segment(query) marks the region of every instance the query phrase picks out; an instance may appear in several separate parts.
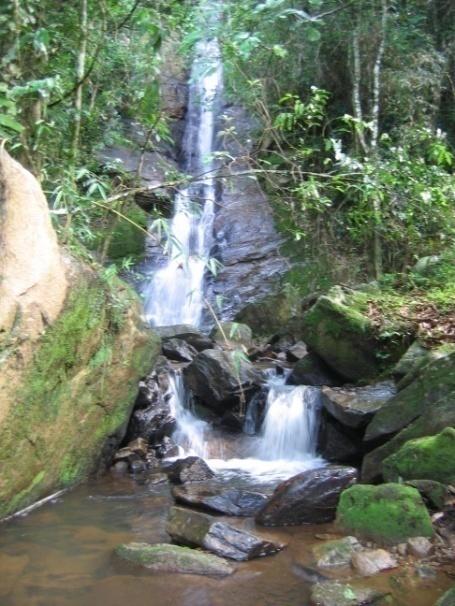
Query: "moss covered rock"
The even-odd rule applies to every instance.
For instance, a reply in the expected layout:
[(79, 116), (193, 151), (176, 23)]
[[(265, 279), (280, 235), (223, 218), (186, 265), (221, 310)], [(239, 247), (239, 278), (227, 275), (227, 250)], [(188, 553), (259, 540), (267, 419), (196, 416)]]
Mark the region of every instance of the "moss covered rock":
[(9, 355), (0, 365), (2, 376), (11, 377), (10, 388), (2, 392), (7, 409), (0, 423), (0, 459), (3, 465), (0, 480), (0, 518), (12, 513), (54, 490), (72, 485), (84, 478), (99, 465), (106, 445), (115, 446), (123, 436), (136, 393), (138, 379), (151, 369), (160, 349), (159, 339), (141, 324), (138, 299), (127, 286), (119, 282), (109, 286), (92, 271), (73, 262), (69, 282), (73, 285), (64, 308), (59, 317), (36, 342), (30, 343), (18, 337)]
[(451, 351), (448, 355), (433, 360), (423, 368), (416, 379), (382, 407), (374, 417), (366, 429), (365, 440), (372, 440), (398, 432), (404, 428), (427, 411), (431, 411), (434, 403), (443, 398), (453, 399), (455, 392), (455, 351)]
[(439, 599), (435, 605), (436, 606), (454, 606), (455, 604), (455, 585), (450, 589)]
[(435, 436), (428, 436), (408, 441), (395, 453), (387, 457), (383, 463), (383, 475), (386, 481), (394, 482), (401, 480), (421, 479), (434, 480), (451, 485), (455, 480), (455, 428), (447, 428)]
[(119, 545), (116, 550), (117, 556), (132, 563), (140, 565), (155, 572), (205, 575), (212, 576), (225, 576), (233, 573), (234, 569), (227, 561), (215, 555), (206, 553), (192, 548), (168, 544), (131, 543)]
[(362, 480), (366, 482), (377, 481), (382, 475), (382, 466), (384, 459), (396, 452), (409, 440), (426, 436), (434, 435), (439, 433), (447, 427), (455, 427), (455, 390), (426, 408), (423, 414), (416, 419), (391, 439), (381, 446), (373, 450), (365, 456), (362, 466)]
[(353, 299), (344, 292), (340, 286), (332, 288), (327, 295), (319, 297), (317, 301), (303, 317), (302, 332), (304, 341), (332, 368), (347, 379), (354, 380), (373, 378), (398, 359), (403, 351), (403, 344), (400, 339), (380, 335), (372, 322), (357, 309)]
[(433, 535), (433, 530), (429, 514), (418, 491), (412, 487), (391, 483), (378, 486), (366, 485), (356, 485), (345, 490), (341, 495), (337, 510), (337, 523), (344, 531), (353, 533), (357, 536), (376, 541), (383, 544), (397, 544), (404, 541), (409, 537), (420, 536), (429, 537)]
[(293, 298), (283, 292), (275, 295), (270, 295), (256, 302), (246, 305), (236, 316), (236, 321), (247, 324), (252, 330), (254, 336), (268, 337), (277, 334), (284, 334), (293, 330), (293, 326), (292, 322), (296, 315), (299, 307)]
[(245, 324), (237, 322), (223, 322), (214, 327), (210, 334), (211, 338), (218, 342), (231, 341), (235, 343), (240, 343), (246, 346), (251, 345), (253, 336), (251, 328)]
[(145, 249), (146, 232), (148, 224), (148, 214), (136, 205), (132, 205), (132, 207), (125, 212), (125, 217), (119, 217), (115, 224), (108, 249), (108, 257), (115, 260), (127, 257), (131, 257), (136, 260), (144, 255)]

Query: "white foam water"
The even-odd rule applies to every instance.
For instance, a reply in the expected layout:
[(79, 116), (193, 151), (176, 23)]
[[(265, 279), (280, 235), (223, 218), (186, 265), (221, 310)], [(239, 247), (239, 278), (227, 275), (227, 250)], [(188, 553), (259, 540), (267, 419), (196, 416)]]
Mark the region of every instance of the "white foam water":
[(149, 323), (156, 326), (166, 326), (180, 324), (200, 325), (204, 300), (203, 294), (205, 269), (208, 262), (212, 243), (212, 232), (215, 207), (215, 183), (213, 171), (217, 168), (212, 156), (214, 149), (215, 133), (216, 105), (222, 86), (222, 67), (217, 40), (204, 40), (199, 42), (192, 70), (187, 123), (183, 146), (186, 159), (186, 171), (194, 177), (194, 181), (175, 196), (174, 215), (170, 223), (166, 251), (168, 259), (164, 266), (155, 272), (143, 291), (145, 315)]

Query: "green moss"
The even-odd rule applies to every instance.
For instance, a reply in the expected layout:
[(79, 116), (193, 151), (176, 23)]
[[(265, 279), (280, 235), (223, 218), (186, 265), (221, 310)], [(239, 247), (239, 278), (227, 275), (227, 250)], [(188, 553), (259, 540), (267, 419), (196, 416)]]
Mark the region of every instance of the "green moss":
[(111, 241), (108, 250), (108, 255), (111, 259), (116, 260), (127, 257), (138, 259), (144, 255), (145, 247), (146, 234), (143, 230), (147, 230), (148, 221), (148, 217), (147, 213), (137, 206), (135, 204), (125, 212), (126, 219), (120, 216), (113, 231)]
[[(72, 293), (60, 317), (46, 332), (36, 347), (32, 361), (26, 368), (7, 417), (0, 426), (0, 459), (3, 463), (0, 478), (0, 517), (27, 505), (48, 492), (72, 484), (86, 477), (97, 466), (105, 442), (113, 443), (121, 439), (133, 404), (139, 378), (152, 368), (159, 351), (159, 338), (143, 327), (139, 317), (139, 309), (129, 290), (121, 287), (121, 283), (110, 286), (86, 270), (72, 287)], [(120, 308), (123, 318), (120, 326), (112, 317)]]
[(383, 463), (383, 476), (388, 481), (394, 481), (416, 479), (423, 479), (434, 480), (451, 485), (455, 480), (455, 428), (447, 428), (437, 435), (424, 437), (408, 441), (395, 453), (386, 458)]
[(333, 287), (326, 296), (319, 297), (316, 303), (303, 317), (303, 337), (306, 343), (335, 370), (348, 379), (355, 380), (373, 378), (381, 373), (399, 358), (403, 351), (404, 344), (400, 338), (396, 339), (395, 335), (387, 338), (379, 333), (368, 317), (360, 312), (352, 296), (347, 295), (340, 287)]
[(446, 592), (437, 602), (434, 606), (454, 606), (455, 604), (455, 586), (454, 586)]
[(433, 531), (429, 514), (418, 491), (414, 488), (397, 484), (390, 483), (378, 486), (364, 485), (356, 485), (344, 491), (341, 495), (337, 510), (337, 522), (340, 527), (347, 532), (352, 532), (356, 535), (382, 543), (389, 544), (396, 544), (414, 536), (432, 536)]

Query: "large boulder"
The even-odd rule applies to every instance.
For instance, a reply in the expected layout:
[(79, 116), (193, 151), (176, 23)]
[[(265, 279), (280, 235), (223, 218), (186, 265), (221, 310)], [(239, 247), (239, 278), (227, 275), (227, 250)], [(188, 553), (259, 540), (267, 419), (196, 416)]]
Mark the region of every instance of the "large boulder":
[(170, 338), (163, 341), (162, 346), (162, 353), (168, 359), (181, 362), (191, 362), (197, 354), (197, 350), (183, 339), (175, 338)]
[(439, 433), (447, 427), (455, 427), (455, 391), (435, 402), (420, 416), (391, 439), (381, 446), (376, 448), (367, 454), (364, 459), (362, 465), (362, 481), (368, 482), (375, 481), (382, 476), (382, 464), (385, 458), (394, 453), (407, 441), (426, 436), (431, 436)]
[(233, 407), (239, 402), (242, 394), (250, 394), (259, 389), (263, 379), (261, 373), (254, 369), (253, 365), (245, 359), (242, 351), (224, 351), (217, 349), (210, 349), (199, 353), (190, 365), (185, 368), (184, 373), (186, 383), (196, 397), (206, 406), (220, 412)]
[(156, 331), (161, 338), (164, 344), (169, 339), (176, 339), (183, 340), (198, 351), (200, 352), (208, 349), (212, 349), (214, 345), (213, 340), (195, 327), (190, 325), (173, 325), (175, 326), (157, 327)]
[(455, 397), (455, 351), (448, 355), (434, 360), (424, 367), (416, 379), (382, 407), (373, 418), (366, 430), (365, 440), (374, 440), (400, 431), (428, 410), (430, 410), (437, 401), (443, 398), (454, 401)]
[(247, 324), (236, 322), (220, 322), (211, 330), (210, 336), (217, 342), (223, 343), (228, 342), (240, 343), (246, 346), (250, 346), (253, 338), (251, 329)]
[(434, 534), (430, 517), (418, 491), (411, 487), (398, 484), (390, 483), (377, 486), (358, 484), (347, 489), (341, 495), (337, 510), (337, 523), (344, 531), (352, 533), (359, 537), (376, 541), (383, 544), (398, 544), (412, 537), (419, 536), (430, 537)]
[(198, 482), (210, 479), (215, 475), (204, 460), (196, 456), (192, 456), (177, 460), (166, 470), (170, 481), (177, 484), (183, 484), (187, 482)]
[(322, 387), (322, 404), (329, 414), (339, 421), (341, 424), (351, 428), (358, 429), (367, 425), (375, 413), (383, 407), (396, 393), (396, 389), (393, 382), (384, 382), (363, 387), (343, 388), (338, 388)]
[(292, 385), (331, 386), (338, 386), (343, 384), (344, 380), (321, 359), (315, 353), (310, 353), (297, 362), (288, 378), (287, 383)]
[(441, 433), (434, 436), (428, 436), (408, 441), (395, 453), (387, 457), (383, 462), (383, 476), (386, 481), (393, 482), (416, 479), (437, 481), (447, 484), (455, 483), (455, 428), (445, 428)]
[(256, 516), (256, 521), (260, 524), (267, 526), (283, 526), (298, 525), (308, 523), (319, 523), (328, 522), (334, 519), (338, 501), (341, 491), (352, 485), (357, 480), (357, 472), (355, 468), (340, 466), (331, 466), (323, 468), (313, 469), (297, 475), (279, 484), (270, 498)]
[(167, 573), (194, 574), (208, 576), (226, 576), (231, 574), (235, 571), (227, 561), (212, 554), (207, 554), (195, 549), (175, 545), (165, 544), (130, 543), (119, 545), (116, 550), (117, 556), (123, 559), (146, 568), (154, 572)]
[(174, 541), (188, 545), (199, 546), (220, 556), (239, 561), (243, 561), (276, 553), (282, 549), (284, 545), (272, 542), (223, 522), (213, 516), (177, 507), (172, 507), (169, 514), (166, 530)]
[(250, 303), (246, 305), (239, 311), (235, 317), (236, 321), (245, 323), (252, 328), (254, 336), (265, 337), (270, 337), (273, 335), (286, 334), (289, 330), (289, 326), (292, 322), (292, 318), (299, 312), (299, 306), (284, 292), (282, 291), (278, 294), (269, 295), (256, 302)]
[(211, 484), (204, 483), (202, 484), (188, 484), (181, 486), (176, 486), (171, 490), (175, 500), (186, 505), (194, 506), (205, 509), (232, 516), (254, 516), (264, 504), (266, 500), (266, 496), (261, 493)]
[(378, 375), (389, 365), (396, 361), (403, 351), (403, 343), (394, 337), (379, 334), (377, 329), (368, 317), (362, 314), (341, 287), (337, 286), (332, 288), (327, 295), (319, 297), (316, 302), (303, 317), (302, 324), (302, 332), (303, 340), (332, 368), (346, 379), (355, 380), (373, 378)]
[(137, 382), (153, 365), (159, 350), (159, 339), (141, 323), (139, 300), (128, 287), (119, 281), (105, 282), (92, 270), (67, 256), (62, 262), (44, 198), (38, 184), (29, 173), (1, 151), (0, 159), (1, 201), (0, 236), (2, 247), (0, 267), (0, 457), (2, 464), (0, 479), (0, 517), (10, 514), (54, 490), (71, 485), (84, 478), (109, 456), (123, 437), (137, 390)]

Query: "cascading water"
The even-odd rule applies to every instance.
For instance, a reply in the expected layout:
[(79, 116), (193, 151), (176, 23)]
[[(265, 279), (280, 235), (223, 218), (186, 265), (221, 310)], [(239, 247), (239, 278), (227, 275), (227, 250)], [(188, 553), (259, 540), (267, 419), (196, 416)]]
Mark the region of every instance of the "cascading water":
[(254, 436), (243, 434), (235, 440), (231, 435), (223, 439), (207, 422), (197, 418), (191, 408), (189, 395), (185, 388), (181, 374), (177, 373), (171, 376), (169, 391), (172, 412), (175, 415), (177, 426), (172, 438), (180, 448), (182, 455), (196, 455), (206, 459), (212, 468), (228, 476), (242, 474), (257, 480), (273, 482), (317, 466), (323, 465), (324, 461), (316, 455), (316, 447), (321, 396), (318, 388), (303, 386), (285, 386), (285, 376), (271, 376), (267, 383), (268, 394), (263, 422), (258, 435)]
[(203, 306), (203, 289), (205, 269), (212, 244), (212, 232), (215, 204), (215, 183), (213, 172), (216, 167), (212, 155), (214, 151), (216, 106), (222, 86), (222, 68), (218, 43), (214, 40), (202, 40), (198, 45), (191, 76), (187, 123), (183, 146), (186, 160), (184, 170), (195, 179), (190, 185), (178, 193), (175, 200), (175, 212), (170, 224), (166, 251), (169, 259), (162, 268), (156, 271), (144, 290), (144, 303), (146, 318), (154, 326), (166, 326), (180, 324), (190, 324), (196, 326), (200, 324)]
[[(215, 38), (198, 42), (191, 76), (187, 124), (184, 138), (183, 149), (186, 160), (184, 170), (193, 177), (193, 182), (176, 194), (174, 215), (170, 223), (166, 249), (168, 261), (154, 273), (144, 291), (146, 317), (153, 326), (166, 326), (180, 324), (200, 325), (204, 300), (204, 275), (212, 243), (212, 232), (215, 207), (215, 181), (213, 173), (217, 166), (213, 159), (217, 102), (222, 88), (222, 68), (218, 43)], [(285, 378), (270, 374), (267, 386), (268, 394), (264, 419), (258, 434), (257, 426), (260, 421), (259, 408), (248, 412), (246, 420), (246, 432), (237, 437), (220, 435), (208, 422), (198, 419), (192, 411), (190, 397), (185, 390), (181, 373), (170, 373), (168, 395), (172, 412), (177, 422), (173, 438), (180, 449), (180, 455), (196, 455), (206, 459), (213, 468), (228, 475), (242, 474), (267, 481), (281, 479), (323, 463), (315, 454), (315, 441), (317, 436), (319, 391), (309, 387), (290, 387), (285, 385)]]

